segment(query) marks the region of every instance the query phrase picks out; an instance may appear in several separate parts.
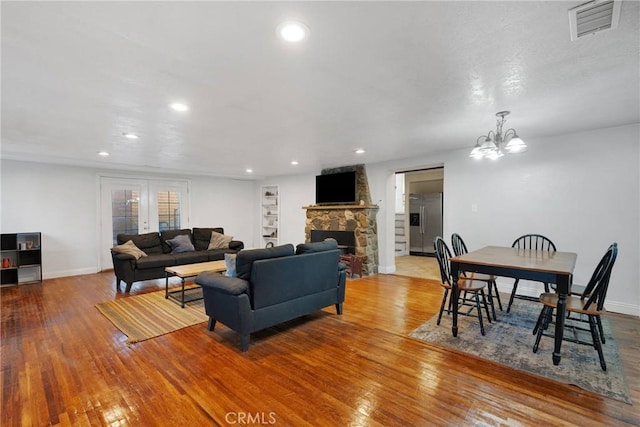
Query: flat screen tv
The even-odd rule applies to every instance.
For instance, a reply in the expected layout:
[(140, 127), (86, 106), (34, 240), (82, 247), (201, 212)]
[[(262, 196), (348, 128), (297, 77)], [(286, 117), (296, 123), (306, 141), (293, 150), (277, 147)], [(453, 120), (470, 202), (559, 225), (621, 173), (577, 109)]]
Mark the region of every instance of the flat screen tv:
[(316, 204), (320, 205), (341, 204), (356, 204), (356, 174), (354, 170), (350, 172), (346, 172), (320, 175), (316, 176)]

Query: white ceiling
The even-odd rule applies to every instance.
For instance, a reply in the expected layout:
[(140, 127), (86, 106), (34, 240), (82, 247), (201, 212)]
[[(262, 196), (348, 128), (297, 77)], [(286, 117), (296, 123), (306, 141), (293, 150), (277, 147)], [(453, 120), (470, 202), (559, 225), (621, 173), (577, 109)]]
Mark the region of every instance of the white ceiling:
[[(2, 2), (2, 158), (146, 171), (160, 171), (246, 178), (245, 168), (253, 168), (252, 178), (299, 173), (318, 173), (322, 168), (421, 156), (436, 151), (472, 147), (477, 137), (495, 128), (495, 112), (507, 109), (513, 111), (506, 126), (515, 128), (524, 140), (579, 131), (640, 122), (640, 2), (623, 1), (619, 28), (570, 42), (567, 10), (583, 1), (525, 2), (111, 2)], [(311, 30), (310, 38), (302, 45), (287, 45), (274, 35), (279, 22), (293, 18), (303, 21)], [(177, 99), (189, 104), (190, 112), (180, 115), (167, 107)], [(141, 136), (132, 142), (121, 135), (128, 131)], [(107, 159), (96, 155), (101, 149), (112, 153)], [(353, 154), (356, 148), (365, 148), (366, 155)]]

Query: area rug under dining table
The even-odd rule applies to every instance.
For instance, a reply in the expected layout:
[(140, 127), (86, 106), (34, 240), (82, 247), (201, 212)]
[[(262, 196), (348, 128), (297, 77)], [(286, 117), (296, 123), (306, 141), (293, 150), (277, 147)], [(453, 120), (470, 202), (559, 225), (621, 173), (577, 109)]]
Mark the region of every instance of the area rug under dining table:
[[(537, 353), (532, 352), (535, 337), (532, 333), (540, 311), (540, 303), (516, 299), (510, 313), (497, 311), (498, 320), (490, 323), (484, 318), (486, 336), (481, 335), (477, 317), (473, 316), (459, 316), (459, 330), (458, 337), (453, 337), (451, 330), (451, 316), (444, 314), (440, 326), (436, 325), (437, 315), (433, 317), (410, 333), (410, 337), (444, 347), (452, 349), (567, 384), (571, 384), (592, 392), (631, 404), (628, 388), (624, 378), (623, 368), (616, 341), (607, 318), (603, 315), (602, 320), (606, 342), (602, 347), (607, 365), (607, 371), (601, 370), (597, 353), (593, 347), (565, 341), (562, 346), (562, 360), (558, 366), (553, 365), (552, 357), (554, 338), (543, 336)], [(553, 325), (549, 325), (548, 333), (553, 334)], [(587, 331), (586, 340), (590, 342), (590, 335)]]
[(203, 300), (192, 301), (183, 308), (173, 300), (165, 298), (165, 290), (148, 293), (114, 300), (96, 304), (96, 308), (127, 336), (127, 343), (134, 343), (176, 331), (180, 329), (204, 322), (208, 319), (204, 311)]

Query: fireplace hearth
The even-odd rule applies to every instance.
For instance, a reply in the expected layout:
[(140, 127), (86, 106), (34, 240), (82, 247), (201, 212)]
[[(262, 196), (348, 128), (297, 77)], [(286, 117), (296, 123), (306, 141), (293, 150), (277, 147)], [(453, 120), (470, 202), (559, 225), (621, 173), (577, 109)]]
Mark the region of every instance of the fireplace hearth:
[(331, 238), (336, 240), (338, 244), (338, 248), (347, 254), (355, 254), (356, 244), (355, 233), (352, 231), (326, 230), (311, 230), (310, 233), (311, 242), (320, 242), (326, 239)]

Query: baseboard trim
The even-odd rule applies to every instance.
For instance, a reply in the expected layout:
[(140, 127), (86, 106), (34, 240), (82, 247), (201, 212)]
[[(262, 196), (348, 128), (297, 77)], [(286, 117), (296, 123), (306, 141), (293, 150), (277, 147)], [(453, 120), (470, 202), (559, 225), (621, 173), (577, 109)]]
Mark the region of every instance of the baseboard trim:
[(43, 274), (43, 279), (52, 279), (61, 277), (65, 277), (81, 275), (90, 274), (94, 274), (99, 272), (96, 267), (88, 268), (76, 269), (69, 270), (49, 271)]
[(378, 270), (379, 274), (392, 274), (396, 271), (395, 264), (391, 266), (378, 266)]

